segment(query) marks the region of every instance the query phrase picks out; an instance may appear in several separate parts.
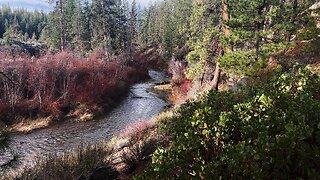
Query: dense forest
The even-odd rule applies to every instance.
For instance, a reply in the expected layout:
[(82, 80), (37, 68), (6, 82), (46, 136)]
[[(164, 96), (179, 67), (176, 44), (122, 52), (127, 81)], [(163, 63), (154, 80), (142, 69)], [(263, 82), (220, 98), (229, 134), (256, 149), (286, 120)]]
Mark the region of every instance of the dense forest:
[(138, 7), (134, 1), (130, 4), (126, 1), (115, 0), (103, 1), (96, 0), (89, 3), (88, 1), (71, 0), (65, 1), (57, 1), (53, 11), (48, 14), (41, 12), (28, 12), (22, 9), (18, 10), (11, 10), (10, 7), (3, 7), (1, 10), (1, 16), (0, 37), (5, 39), (11, 38), (21, 40), (30, 40), (28, 39), (40, 40), (46, 43), (51, 50), (88, 52), (95, 49), (102, 48), (109, 51), (110, 54), (118, 54), (125, 50), (129, 50), (136, 36), (138, 25)]
[(27, 10), (21, 9), (13, 10), (9, 7), (7, 6), (3, 6), (0, 10), (0, 38), (2, 38), (8, 40), (13, 38), (16, 39), (26, 40), (30, 39), (37, 40), (40, 38), (43, 28), (47, 25), (47, 14), (40, 12), (36, 11), (32, 12), (28, 12)]
[(49, 14), (48, 23), (43, 32), (43, 40), (48, 43), (49, 46), (54, 49), (60, 49), (61, 51), (68, 50), (79, 50), (83, 52), (87, 52), (94, 49), (101, 48), (105, 50), (110, 54), (118, 54), (130, 49), (137, 33), (138, 21), (137, 22), (138, 10), (134, 0), (130, 5), (127, 1), (115, 0), (110, 0), (106, 1), (96, 0), (90, 3), (86, 1), (82, 3), (76, 0), (71, 0), (69, 1), (58, 1), (53, 11)]
[[(320, 125), (320, 2), (316, 0), (169, 0), (155, 1), (142, 10), (136, 1), (118, 0), (50, 0), (54, 7), (51, 12), (45, 13), (37, 11), (31, 12), (21, 9), (13, 10), (5, 6), (0, 9), (0, 72), (0, 122), (9, 127), (23, 119), (32, 120), (41, 117), (50, 117), (54, 122), (69, 118), (77, 118), (74, 112), (83, 112), (80, 117), (91, 113), (90, 119), (110, 108), (115, 107), (119, 99), (127, 93), (130, 86), (134, 83), (148, 78), (148, 69), (156, 69), (168, 72), (171, 77), (168, 96), (174, 107), (158, 117), (155, 123), (134, 132), (121, 158), (128, 169), (120, 171), (111, 162), (100, 159), (110, 159), (112, 152), (109, 147), (98, 147), (81, 150), (76, 155), (72, 154), (50, 159), (33, 169), (22, 172), (21, 178), (30, 179), (48, 178), (77, 179), (81, 176), (87, 177), (98, 165), (106, 167), (111, 178), (119, 172), (127, 178), (144, 179), (288, 179), (296, 178), (307, 179), (319, 179)], [(0, 150), (7, 148), (8, 127), (0, 131)], [(36, 48), (35, 44), (42, 44), (43, 50), (31, 53), (29, 48), (24, 51), (24, 46)], [(92, 160), (87, 167), (83, 158)], [(71, 174), (62, 173), (66, 167)], [(90, 159), (93, 153), (96, 159)]]
[(218, 69), (222, 68), (225, 72), (243, 75), (252, 75), (261, 68), (265, 67), (268, 60), (275, 52), (288, 49), (293, 46), (298, 42), (314, 40), (319, 34), (319, 29), (316, 27), (317, 23), (317, 17), (311, 15), (312, 11), (310, 8), (316, 1), (252, 1), (202, 1), (180, 0), (173, 0), (171, 1), (164, 1), (149, 7), (144, 18), (141, 30), (140, 42), (146, 46), (156, 45), (160, 47), (164, 56), (168, 58), (172, 57), (177, 60), (182, 60), (185, 56), (188, 63), (187, 77), (191, 79), (201, 78), (205, 68), (214, 69), (213, 64), (218, 61), (216, 65)]

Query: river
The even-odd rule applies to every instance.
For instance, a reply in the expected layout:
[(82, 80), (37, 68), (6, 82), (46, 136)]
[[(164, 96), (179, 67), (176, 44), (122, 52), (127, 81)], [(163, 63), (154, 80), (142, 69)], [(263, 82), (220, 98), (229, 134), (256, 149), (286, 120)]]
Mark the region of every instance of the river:
[(101, 141), (108, 141), (115, 135), (120, 132), (131, 124), (141, 120), (147, 120), (160, 113), (168, 105), (158, 94), (148, 91), (156, 83), (167, 81), (165, 73), (150, 70), (149, 73), (151, 80), (131, 86), (130, 91), (125, 99), (114, 109), (103, 118), (87, 122), (71, 122), (69, 121), (43, 129), (37, 130), (29, 134), (21, 134), (12, 136), (10, 141), (9, 150), (0, 155), (0, 165), (4, 164), (12, 159), (14, 154), (18, 155), (18, 163), (15, 168), (0, 169), (0, 176), (7, 171), (11, 171), (30, 166), (34, 163), (34, 158), (38, 156), (44, 156), (50, 154), (57, 154), (71, 151), (81, 145), (95, 144)]

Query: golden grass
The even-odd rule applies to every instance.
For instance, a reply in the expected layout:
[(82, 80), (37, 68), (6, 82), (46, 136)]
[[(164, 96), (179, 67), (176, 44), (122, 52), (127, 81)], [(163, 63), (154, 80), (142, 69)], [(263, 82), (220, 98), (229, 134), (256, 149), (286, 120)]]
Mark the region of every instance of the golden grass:
[(53, 118), (54, 117), (50, 116), (45, 118), (40, 118), (33, 120), (27, 119), (23, 119), (19, 122), (16, 124), (12, 125), (12, 128), (11, 126), (10, 131), (24, 133), (29, 133), (33, 131), (34, 130), (44, 128), (49, 126), (53, 120)]

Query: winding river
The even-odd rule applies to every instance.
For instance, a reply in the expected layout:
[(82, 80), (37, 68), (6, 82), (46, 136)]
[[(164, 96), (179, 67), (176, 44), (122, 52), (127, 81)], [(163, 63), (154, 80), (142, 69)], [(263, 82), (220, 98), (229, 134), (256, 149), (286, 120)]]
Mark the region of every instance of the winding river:
[[(149, 119), (158, 114), (168, 105), (164, 100), (159, 97), (159, 94), (153, 93), (147, 90), (153, 87), (155, 83), (166, 81), (166, 77), (164, 73), (150, 70), (149, 73), (151, 80), (142, 83), (138, 83), (132, 86), (128, 95), (119, 105), (104, 118), (87, 122), (76, 123), (74, 122), (67, 122), (52, 126), (48, 128), (37, 130), (29, 134), (14, 135), (10, 143), (10, 150), (0, 155), (0, 165), (4, 164), (12, 159), (14, 154), (19, 156), (19, 163), (18, 167), (21, 168), (32, 165), (36, 156), (44, 156), (48, 154), (57, 154), (70, 151), (82, 144), (94, 144), (100, 141), (107, 141), (122, 130), (134, 123), (140, 120)], [(0, 175), (9, 170), (0, 168)]]

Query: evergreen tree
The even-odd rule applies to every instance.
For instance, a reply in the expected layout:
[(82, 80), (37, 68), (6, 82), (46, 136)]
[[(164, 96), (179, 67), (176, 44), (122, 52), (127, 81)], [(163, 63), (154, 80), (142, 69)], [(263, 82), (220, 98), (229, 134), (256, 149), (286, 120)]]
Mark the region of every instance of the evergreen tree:
[(80, 7), (78, 7), (78, 2), (77, 4), (76, 0), (65, 0), (63, 6), (64, 11), (63, 12), (62, 17), (64, 20), (65, 46), (65, 48), (72, 49), (77, 49), (76, 46), (79, 45), (79, 31), (78, 33), (79, 25)]
[[(64, 0), (62, 6), (63, 12), (61, 9), (59, 2), (55, 7), (54, 11), (49, 14), (49, 21), (47, 26), (41, 37), (47, 41), (53, 49), (57, 49), (57, 43), (60, 42), (60, 50), (62, 50), (62, 43), (65, 49), (66, 48), (79, 51), (89, 51), (92, 49), (103, 49), (109, 57), (114, 54), (118, 54), (129, 50), (133, 39), (137, 36), (137, 14), (138, 14), (136, 6), (134, 2), (130, 12), (129, 13), (128, 2), (119, 0), (101, 0), (85, 1), (82, 5), (79, 0)], [(61, 23), (64, 28), (54, 29), (54, 27), (60, 27)], [(62, 12), (63, 22), (61, 22), (60, 12)], [(45, 34), (54, 34), (54, 36), (50, 37)], [(60, 34), (60, 40), (57, 39), (57, 34)]]
[(137, 32), (137, 15), (138, 17), (137, 10), (136, 2), (137, 1), (133, 0), (131, 5), (130, 14), (130, 20), (129, 24), (130, 30), (130, 37), (129, 42), (130, 40), (130, 45), (131, 47), (132, 43), (134, 43)]
[(164, 10), (163, 28), (162, 44), (163, 46), (163, 56), (165, 59), (169, 59), (172, 55), (173, 48), (174, 44), (174, 39), (176, 36), (175, 31), (176, 33), (175, 25), (173, 17), (173, 12), (169, 10), (171, 10), (171, 3), (165, 2), (163, 12)]
[(57, 16), (59, 10), (59, 6), (55, 6), (53, 11), (49, 13), (48, 19), (48, 23), (43, 30), (41, 34), (40, 40), (41, 40), (47, 43), (51, 50), (62, 50), (61, 47), (62, 46), (61, 39), (61, 28), (57, 28), (60, 24), (60, 18), (61, 17)]
[(121, 46), (125, 51), (128, 50), (131, 44), (130, 45), (131, 40), (130, 42), (129, 25), (129, 17), (130, 19), (129, 12), (129, 4), (127, 0), (123, 0), (125, 1), (122, 1), (120, 17), (120, 25), (121, 29), (119, 29), (120, 33), (119, 35), (121, 38)]
[[(187, 56), (187, 59), (189, 66), (187, 73), (187, 77), (191, 79), (197, 80), (206, 81), (211, 79), (213, 73), (211, 69), (214, 69), (214, 65), (220, 53), (219, 50), (219, 45), (218, 37), (221, 26), (220, 17), (220, 4), (221, 4), (219, 0), (211, 1), (204, 0), (200, 1), (193, 1), (193, 7), (192, 14), (190, 18), (190, 31), (189, 40), (187, 41), (190, 51)], [(211, 73), (208, 78), (204, 78), (205, 74), (208, 70)]]
[(92, 49), (91, 42), (91, 35), (92, 30), (90, 24), (91, 17), (90, 10), (89, 2), (87, 1), (85, 1), (81, 11), (80, 18), (80, 25), (79, 30), (81, 34), (80, 33), (80, 37), (83, 48), (84, 51), (88, 51)]
[(192, 15), (192, 11), (193, 5), (192, 0), (173, 0), (173, 10), (173, 16), (174, 22), (173, 22), (177, 32), (176, 35), (175, 39), (174, 39), (176, 44), (179, 48), (183, 47), (187, 42), (188, 38), (190, 35), (190, 18)]
[(112, 37), (113, 41), (113, 50), (115, 54), (118, 54), (129, 49), (128, 47), (130, 43), (128, 21), (128, 6), (127, 1), (125, 1), (117, 0), (116, 3), (115, 8), (115, 12), (114, 17), (115, 21), (113, 27), (110, 27), (113, 29), (114, 37)]
[(149, 27), (151, 16), (151, 9), (149, 8), (147, 9), (145, 9), (142, 15), (142, 19), (140, 23), (139, 22), (140, 30), (140, 35), (138, 36), (139, 40), (139, 42), (140, 46), (144, 47), (149, 45)]
[(112, 18), (111, 17), (114, 13), (114, 8), (113, 8), (115, 4), (113, 0), (105, 0), (107, 1), (101, 0), (94, 0), (92, 1), (92, 5), (91, 12), (93, 17), (91, 23), (92, 23), (93, 35), (93, 39), (92, 43), (94, 48), (102, 48), (106, 50), (110, 55), (111, 48), (111, 30), (110, 26), (112, 22)]
[(224, 45), (229, 47), (232, 50), (220, 58), (221, 64), (226, 71), (232, 73), (243, 75), (252, 75), (262, 67), (264, 67), (272, 54), (280, 50), (283, 50), (292, 45), (291, 42), (293, 37), (298, 35), (299, 30), (307, 28), (311, 26), (315, 27), (315, 23), (311, 20), (310, 11), (307, 9), (316, 1), (309, 0), (299, 3), (296, 0), (292, 1), (284, 1), (262, 0), (248, 1), (250, 0), (241, 1), (229, 0), (230, 18), (226, 23), (230, 28), (230, 35), (224, 37)]

